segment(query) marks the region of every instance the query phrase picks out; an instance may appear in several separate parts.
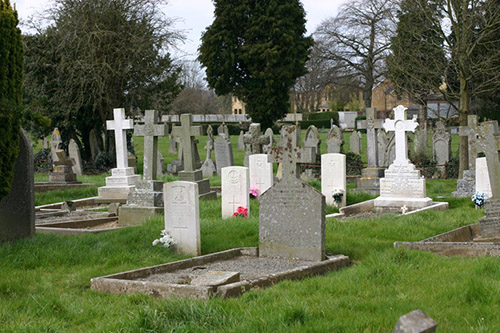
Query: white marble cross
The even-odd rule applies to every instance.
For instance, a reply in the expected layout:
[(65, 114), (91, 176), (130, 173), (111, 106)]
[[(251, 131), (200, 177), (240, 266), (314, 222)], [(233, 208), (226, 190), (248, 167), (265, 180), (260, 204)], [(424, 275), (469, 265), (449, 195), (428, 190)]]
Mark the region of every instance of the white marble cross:
[(386, 132), (391, 131), (395, 131), (395, 146), (396, 150), (395, 157), (393, 164), (398, 165), (408, 165), (409, 163), (408, 157), (407, 140), (407, 136), (406, 132), (409, 131), (414, 132), (418, 125), (415, 115), (412, 120), (407, 120), (407, 108), (401, 105), (397, 106), (399, 107), (394, 108), (395, 115), (395, 119), (386, 119), (383, 126)]
[(123, 169), (128, 167), (127, 146), (125, 130), (133, 128), (133, 119), (125, 119), (125, 109), (121, 108), (113, 109), (114, 116), (114, 120), (109, 120), (106, 122), (107, 130), (115, 130), (115, 141), (116, 157), (117, 169)]

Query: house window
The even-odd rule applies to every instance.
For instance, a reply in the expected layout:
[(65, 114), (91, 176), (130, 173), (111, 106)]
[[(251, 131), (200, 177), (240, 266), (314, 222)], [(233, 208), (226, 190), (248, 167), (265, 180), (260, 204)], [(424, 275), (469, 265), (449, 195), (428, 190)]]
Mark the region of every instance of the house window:
[(234, 109), (234, 113), (232, 114), (238, 114), (238, 110), (236, 109)]
[(239, 114), (242, 114), (242, 109), (239, 109)]

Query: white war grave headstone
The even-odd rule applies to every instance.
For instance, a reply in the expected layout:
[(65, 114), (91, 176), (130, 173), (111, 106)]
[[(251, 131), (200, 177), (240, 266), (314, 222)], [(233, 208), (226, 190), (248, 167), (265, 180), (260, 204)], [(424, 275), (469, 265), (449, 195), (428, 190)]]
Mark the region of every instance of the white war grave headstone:
[(282, 163), (282, 180), (275, 184), (259, 197), (260, 206), (259, 219), (259, 257), (277, 257), (303, 260), (320, 261), (325, 258), (325, 197), (311, 186), (299, 179), (300, 163), (313, 163), (316, 158), (314, 148), (303, 148), (297, 145), (297, 128), (293, 126), (284, 126), (278, 146), (270, 149), (269, 155), (271, 162)]
[(116, 168), (111, 169), (112, 176), (106, 178), (106, 186), (98, 188), (98, 197), (103, 200), (116, 199), (127, 199), (129, 193), (135, 190), (135, 184), (141, 179), (140, 175), (135, 175), (133, 168), (128, 166), (126, 135), (126, 130), (133, 129), (133, 119), (125, 119), (125, 109), (118, 108), (114, 110), (114, 120), (109, 120), (106, 122), (108, 130), (114, 130), (116, 157)]
[(376, 210), (400, 210), (404, 205), (411, 210), (428, 206), (432, 204), (432, 199), (426, 196), (426, 189), (425, 178), (420, 176), (420, 171), (408, 160), (407, 131), (414, 131), (418, 125), (415, 117), (411, 120), (407, 120), (406, 108), (401, 105), (394, 109), (395, 119), (386, 119), (384, 123), (384, 129), (387, 131), (395, 131), (395, 160), (385, 172), (385, 177), (380, 179), (380, 196), (374, 200), (374, 205)]
[(268, 162), (268, 154), (254, 154), (249, 157), (249, 165), (250, 183), (250, 187), (254, 187), (257, 188), (258, 194), (259, 196), (272, 186), (274, 181), (273, 172), (273, 164)]
[(335, 206), (340, 208), (346, 206), (346, 155), (342, 154), (321, 154), (321, 193), (325, 196), (327, 205)]
[(178, 253), (186, 255), (197, 256), (201, 255), (200, 219), (199, 212), (199, 199), (198, 186), (195, 182), (179, 181), (164, 183), (164, 212), (165, 230), (176, 242), (175, 247)]
[(242, 207), (248, 209), (247, 214), (250, 215), (249, 187), (250, 185), (248, 168), (239, 166), (224, 167), (221, 172), (221, 182), (222, 212), (222, 218), (231, 218), (235, 212), (237, 212), (238, 207)]
[(488, 170), (486, 157), (476, 158), (475, 175), (475, 192), (484, 193), (488, 198), (492, 198), (492, 192)]

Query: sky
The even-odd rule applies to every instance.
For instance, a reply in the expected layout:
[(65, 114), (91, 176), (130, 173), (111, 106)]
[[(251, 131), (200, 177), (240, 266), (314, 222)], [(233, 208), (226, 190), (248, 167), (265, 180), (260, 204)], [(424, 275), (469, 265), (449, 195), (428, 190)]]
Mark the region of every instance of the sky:
[[(174, 57), (178, 57), (186, 59), (195, 59), (202, 32), (213, 22), (213, 12), (214, 8), (211, 0), (169, 0), (167, 5), (164, 10), (167, 17), (175, 18), (175, 29), (183, 31), (186, 38), (183, 44), (178, 45), (178, 50), (173, 53)], [(307, 26), (308, 35), (313, 33), (316, 28), (323, 20), (336, 15), (339, 6), (348, 0), (302, 0), (303, 5), (306, 12)], [(25, 21), (28, 17), (49, 7), (54, 3), (50, 0), (11, 0), (11, 3), (15, 3), (21, 22)], [(22, 24), (20, 29), (24, 30)]]

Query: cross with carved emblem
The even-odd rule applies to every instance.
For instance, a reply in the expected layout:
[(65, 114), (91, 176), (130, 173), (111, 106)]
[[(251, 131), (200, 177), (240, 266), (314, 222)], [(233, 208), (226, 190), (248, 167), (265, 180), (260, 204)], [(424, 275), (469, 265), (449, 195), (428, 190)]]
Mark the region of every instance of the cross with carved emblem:
[(106, 121), (107, 130), (114, 130), (115, 138), (116, 160), (118, 170), (119, 169), (127, 168), (128, 164), (127, 147), (125, 131), (133, 128), (133, 119), (125, 119), (125, 109), (119, 108), (114, 109), (114, 120), (110, 120)]
[(416, 120), (416, 115), (412, 120), (407, 120), (407, 108), (401, 105), (397, 106), (399, 107), (394, 108), (395, 118), (393, 119), (386, 119), (383, 126), (386, 132), (391, 131), (395, 131), (395, 147), (396, 151), (395, 158), (393, 164), (398, 165), (409, 165), (407, 146), (407, 137), (406, 132), (409, 131), (414, 132), (419, 123)]

